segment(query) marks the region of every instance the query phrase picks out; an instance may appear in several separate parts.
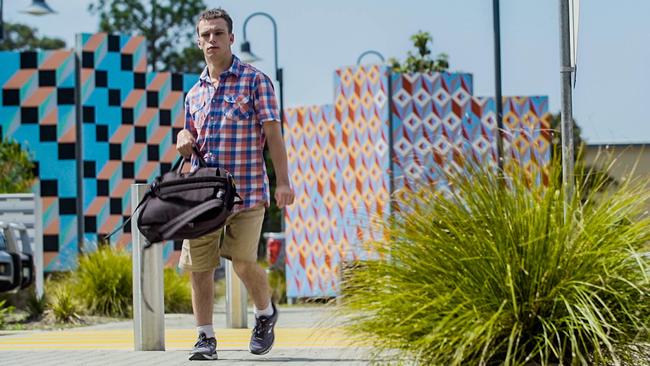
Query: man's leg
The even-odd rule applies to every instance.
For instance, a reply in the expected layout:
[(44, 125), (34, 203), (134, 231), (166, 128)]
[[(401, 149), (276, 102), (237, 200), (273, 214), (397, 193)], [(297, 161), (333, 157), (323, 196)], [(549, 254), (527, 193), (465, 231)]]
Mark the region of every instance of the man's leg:
[(270, 289), (266, 272), (262, 269), (258, 263), (238, 260), (232, 260), (233, 268), (237, 275), (243, 282), (252, 298), (257, 309), (263, 309), (267, 308), (270, 302)]
[(271, 349), (274, 343), (274, 330), (278, 317), (278, 311), (274, 304), (271, 302), (270, 293), (266, 272), (255, 262), (243, 261), (233, 261), (233, 268), (237, 274), (244, 283), (255, 304), (255, 326), (252, 333), (249, 348), (250, 352), (254, 354), (261, 355), (268, 353)]
[(213, 318), (214, 278), (214, 270), (209, 271), (199, 272), (190, 272), (190, 278), (192, 289), (192, 303), (193, 311), (197, 326), (202, 326), (212, 324)]
[(213, 278), (214, 274), (214, 270), (190, 273), (193, 312), (196, 322), (198, 333), (198, 339), (191, 352), (190, 360), (214, 360), (218, 358), (216, 351), (216, 340), (212, 323), (213, 313), (214, 282)]
[(221, 235), (221, 230), (201, 238), (190, 240), (184, 240), (178, 267), (190, 272), (190, 277), (193, 311), (197, 327), (198, 339), (190, 354), (190, 360), (212, 360), (217, 359), (216, 346), (216, 340), (214, 332), (213, 323), (214, 272), (219, 262), (219, 239)]
[(232, 216), (230, 221), (226, 226), (224, 243), (221, 249), (223, 255), (232, 260), (234, 271), (243, 282), (254, 301), (256, 318), (249, 348), (253, 354), (265, 354), (272, 348), (274, 341), (274, 327), (278, 317), (278, 313), (275, 305), (271, 303), (269, 286), (266, 273), (257, 263), (257, 249), (264, 216), (264, 208), (260, 207), (240, 212)]

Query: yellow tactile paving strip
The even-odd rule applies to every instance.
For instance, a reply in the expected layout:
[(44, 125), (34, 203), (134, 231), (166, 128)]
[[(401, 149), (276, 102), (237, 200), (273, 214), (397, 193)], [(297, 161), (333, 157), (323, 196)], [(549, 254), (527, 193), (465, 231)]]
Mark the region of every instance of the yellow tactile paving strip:
[[(92, 349), (115, 350), (134, 350), (134, 336), (132, 330), (61, 330), (63, 331), (31, 332), (0, 332), (0, 350), (24, 350), (31, 349), (48, 350), (79, 350)], [(276, 334), (275, 348), (340, 348), (353, 346), (340, 328), (280, 328), (275, 330)], [(227, 350), (247, 349), (251, 333), (251, 329), (216, 329), (218, 349)], [(167, 329), (165, 333), (165, 340), (166, 350), (185, 349), (190, 349), (196, 339), (196, 331), (192, 329)]]

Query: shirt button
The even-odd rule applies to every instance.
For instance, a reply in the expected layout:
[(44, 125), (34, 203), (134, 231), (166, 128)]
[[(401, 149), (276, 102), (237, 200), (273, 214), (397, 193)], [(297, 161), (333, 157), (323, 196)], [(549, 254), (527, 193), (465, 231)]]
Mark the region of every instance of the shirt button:
[(215, 103), (216, 101), (216, 99), (212, 99), (212, 103)]

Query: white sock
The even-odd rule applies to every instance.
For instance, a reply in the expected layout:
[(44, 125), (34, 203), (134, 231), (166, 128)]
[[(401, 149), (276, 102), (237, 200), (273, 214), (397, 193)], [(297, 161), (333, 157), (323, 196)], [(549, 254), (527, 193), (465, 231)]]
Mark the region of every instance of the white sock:
[(273, 310), (272, 304), (270, 301), (268, 305), (265, 309), (256, 309), (258, 308), (254, 306), (254, 311), (255, 317), (265, 316), (269, 316), (273, 315), (274, 311)]
[(200, 333), (204, 333), (205, 334), (207, 338), (214, 338), (215, 336), (215, 334), (214, 329), (212, 324), (206, 324), (208, 325), (197, 326), (197, 331), (200, 335)]

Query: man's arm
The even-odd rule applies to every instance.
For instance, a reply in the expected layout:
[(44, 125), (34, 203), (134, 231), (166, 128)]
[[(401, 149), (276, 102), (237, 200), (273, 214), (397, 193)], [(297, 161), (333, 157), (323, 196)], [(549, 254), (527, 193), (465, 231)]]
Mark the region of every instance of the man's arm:
[(185, 120), (184, 129), (179, 132), (177, 136), (177, 144), (176, 146), (177, 150), (183, 157), (188, 158), (192, 156), (193, 150), (193, 146), (195, 142), (196, 129), (194, 127), (194, 123), (192, 115), (190, 112), (189, 100), (186, 98), (184, 105), (185, 107)]
[(294, 193), (290, 181), (288, 173), (287, 155), (282, 135), (280, 123), (276, 121), (263, 122), (263, 127), (267, 142), (276, 177), (275, 200), (278, 207), (282, 208), (287, 205), (291, 205), (294, 200)]

